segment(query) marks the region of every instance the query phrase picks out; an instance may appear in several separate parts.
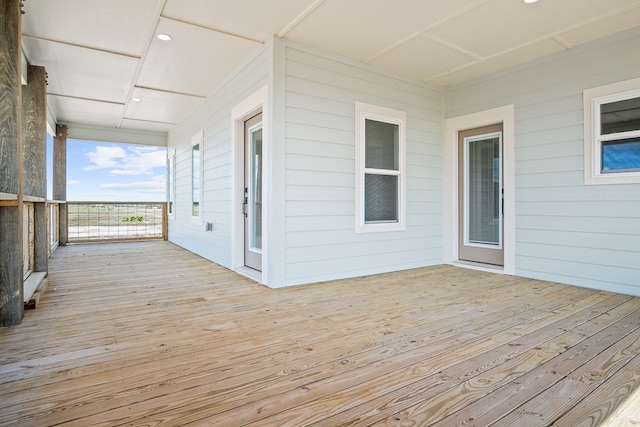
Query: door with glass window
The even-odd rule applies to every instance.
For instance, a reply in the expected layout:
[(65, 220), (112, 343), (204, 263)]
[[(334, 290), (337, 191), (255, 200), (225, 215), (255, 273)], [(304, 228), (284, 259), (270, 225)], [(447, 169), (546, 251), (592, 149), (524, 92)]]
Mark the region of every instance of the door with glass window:
[(502, 124), (498, 124), (460, 132), (458, 141), (459, 163), (458, 191), (459, 201), (459, 260), (504, 266), (503, 229), (503, 175)]
[(245, 150), (243, 210), (244, 222), (244, 250), (245, 266), (260, 271), (262, 270), (262, 176), (263, 153), (262, 116), (261, 113), (245, 121)]

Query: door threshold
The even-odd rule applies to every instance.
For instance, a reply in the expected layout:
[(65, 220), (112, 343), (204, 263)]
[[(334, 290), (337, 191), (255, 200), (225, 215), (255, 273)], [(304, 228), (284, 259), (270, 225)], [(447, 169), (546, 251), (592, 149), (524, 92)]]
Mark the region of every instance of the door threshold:
[(452, 265), (460, 267), (489, 272), (501, 274), (504, 274), (504, 266), (501, 266), (489, 264), (485, 264), (476, 262), (462, 260), (452, 261)]
[(259, 283), (262, 283), (262, 272), (246, 266), (241, 266), (243, 267), (238, 267), (235, 271), (239, 274), (251, 279)]

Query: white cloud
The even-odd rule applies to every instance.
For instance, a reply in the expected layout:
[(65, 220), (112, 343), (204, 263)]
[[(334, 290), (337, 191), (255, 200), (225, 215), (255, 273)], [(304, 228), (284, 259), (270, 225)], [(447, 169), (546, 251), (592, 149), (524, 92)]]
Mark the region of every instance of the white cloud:
[(110, 168), (110, 174), (121, 176), (125, 175), (129, 176), (134, 175), (153, 175), (153, 168), (165, 168), (166, 164), (166, 153), (165, 148), (140, 146), (129, 146), (125, 148), (115, 146), (111, 147), (105, 146), (97, 146), (95, 150), (87, 154), (88, 159), (92, 164), (84, 169), (89, 171), (99, 169)]
[(94, 170), (104, 168), (112, 168), (118, 166), (121, 160), (127, 156), (123, 148), (114, 146), (97, 146), (94, 151), (86, 154), (86, 155), (92, 164), (84, 169), (87, 170)]
[(68, 183), (70, 185), (75, 185), (80, 184), (80, 182), (76, 180), (69, 180)]
[(112, 169), (110, 172), (111, 175), (123, 176), (136, 175), (140, 175), (151, 174), (151, 172), (149, 171), (144, 170), (140, 169)]
[(125, 183), (107, 183), (100, 185), (100, 188), (108, 190), (112, 190), (132, 192), (142, 192), (165, 193), (166, 189), (166, 183), (163, 176), (154, 176), (151, 180)]

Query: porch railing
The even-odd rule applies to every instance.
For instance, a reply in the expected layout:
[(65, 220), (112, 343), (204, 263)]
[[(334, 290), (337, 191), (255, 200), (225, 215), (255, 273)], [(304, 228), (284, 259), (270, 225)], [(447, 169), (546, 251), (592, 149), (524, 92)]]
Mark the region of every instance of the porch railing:
[(83, 202), (67, 201), (68, 233), (68, 243), (104, 241), (149, 240), (167, 238), (167, 202)]
[(48, 212), (48, 228), (49, 256), (59, 245), (59, 226), (60, 206), (61, 202), (48, 200), (47, 202)]

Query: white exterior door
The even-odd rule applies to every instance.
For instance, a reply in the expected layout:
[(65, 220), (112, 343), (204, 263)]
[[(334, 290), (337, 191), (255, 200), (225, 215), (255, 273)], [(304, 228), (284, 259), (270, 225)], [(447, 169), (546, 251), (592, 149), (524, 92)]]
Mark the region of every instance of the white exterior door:
[(262, 271), (262, 207), (263, 193), (262, 189), (263, 159), (262, 114), (260, 113), (245, 121), (244, 132), (245, 137), (244, 188), (243, 210), (244, 222), (244, 257), (246, 266), (258, 271)]

